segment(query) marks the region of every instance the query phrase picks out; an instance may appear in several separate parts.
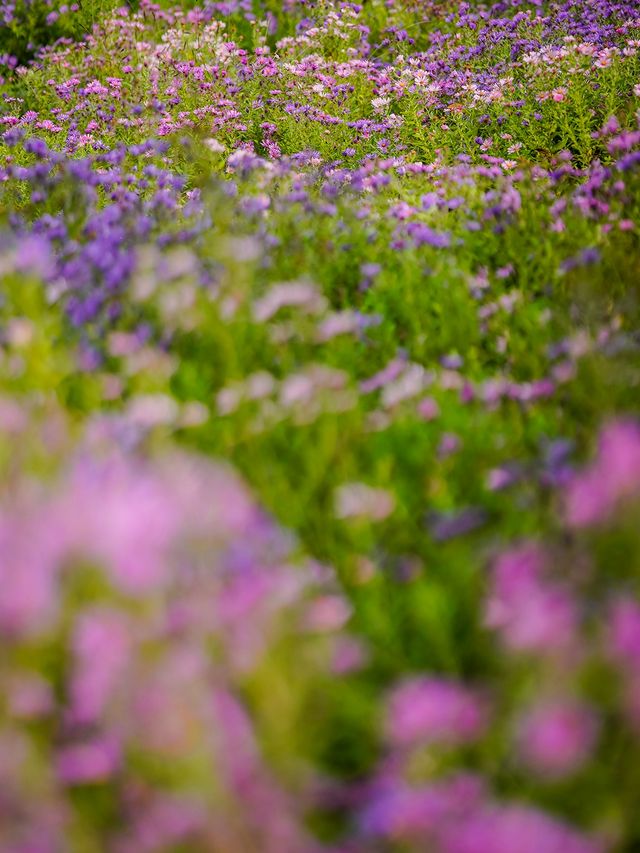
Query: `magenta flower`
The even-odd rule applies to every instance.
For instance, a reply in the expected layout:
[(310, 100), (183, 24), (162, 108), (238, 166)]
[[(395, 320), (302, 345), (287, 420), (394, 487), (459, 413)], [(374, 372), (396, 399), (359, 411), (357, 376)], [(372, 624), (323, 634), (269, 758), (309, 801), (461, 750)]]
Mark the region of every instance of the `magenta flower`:
[(615, 421), (607, 426), (602, 432), (596, 459), (583, 473), (579, 474), (569, 483), (565, 495), (565, 511), (567, 522), (571, 527), (586, 527), (604, 521), (622, 498), (630, 498), (640, 494), (640, 429), (637, 424), (629, 421)]
[(8, 710), (12, 716), (22, 719), (33, 719), (45, 716), (51, 713), (55, 707), (53, 692), (49, 683), (40, 676), (25, 672), (16, 672), (11, 678), (7, 687), (7, 694)]
[(0, 517), (0, 587), (2, 591), (0, 598), (0, 636), (18, 638), (43, 633), (55, 618), (58, 606), (57, 568), (60, 552), (64, 547), (64, 534), (55, 528), (46, 508), (40, 507), (36, 517), (15, 513), (11, 516)]
[(91, 741), (73, 744), (58, 750), (56, 758), (56, 769), (59, 780), (68, 785), (79, 785), (102, 782), (110, 778), (120, 766), (122, 758), (120, 746), (113, 738), (98, 738)]
[(526, 764), (541, 775), (551, 777), (562, 777), (579, 769), (588, 759), (595, 742), (598, 728), (595, 716), (590, 708), (571, 700), (540, 703), (527, 713), (521, 721), (518, 738), (520, 755)]
[(504, 644), (513, 651), (553, 654), (573, 647), (576, 636), (579, 615), (577, 602), (568, 587), (543, 577), (545, 555), (536, 545), (528, 544), (508, 552), (499, 558), (494, 568), (490, 590), (485, 606), (485, 621), (488, 627), (498, 631)]
[(640, 604), (628, 598), (621, 598), (613, 604), (610, 613), (610, 621), (608, 639), (609, 652), (614, 659), (623, 666), (631, 669), (640, 673)]
[(429, 843), (429, 849), (439, 850), (438, 842), (449, 826), (454, 825), (482, 806), (485, 795), (483, 780), (477, 776), (462, 773), (450, 778), (419, 787), (410, 787), (403, 783), (383, 779), (361, 815), (360, 820), (362, 828), (367, 835), (381, 836), (394, 841), (413, 841), (421, 845), (420, 849), (427, 849), (424, 844)]
[(486, 709), (483, 702), (474, 691), (453, 681), (435, 678), (417, 678), (401, 685), (393, 690), (389, 700), (387, 714), (387, 737), (392, 744), (399, 746), (409, 746), (420, 743), (460, 744), (476, 740), (484, 731), (486, 723)]
[(76, 724), (84, 724), (98, 721), (118, 688), (124, 688), (123, 680), (133, 648), (132, 626), (124, 614), (104, 608), (84, 611), (78, 619), (72, 641), (75, 663), (70, 686), (70, 715)]
[(572, 828), (539, 811), (529, 808), (514, 805), (482, 809), (462, 820), (448, 834), (445, 842), (442, 846), (443, 853), (601, 853), (605, 848), (603, 844), (576, 831)]

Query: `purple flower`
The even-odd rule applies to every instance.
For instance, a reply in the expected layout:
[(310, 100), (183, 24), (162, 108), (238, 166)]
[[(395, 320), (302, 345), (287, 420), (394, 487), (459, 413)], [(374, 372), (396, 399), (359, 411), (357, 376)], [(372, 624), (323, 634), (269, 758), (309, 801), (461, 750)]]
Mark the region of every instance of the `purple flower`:
[(429, 842), (429, 848), (440, 849), (439, 842), (449, 826), (454, 825), (467, 816), (474, 813), (483, 802), (484, 788), (481, 778), (468, 774), (459, 774), (448, 779), (419, 787), (411, 787), (395, 779), (382, 779), (374, 790), (369, 802), (360, 817), (360, 824), (365, 835), (382, 837), (394, 841), (406, 841), (423, 844), (421, 849), (425, 849), (425, 843)]
[(411, 222), (407, 227), (407, 233), (413, 240), (416, 246), (428, 245), (434, 248), (445, 248), (449, 247), (451, 243), (451, 239), (448, 234), (435, 231), (425, 224), (420, 222)]
[(488, 519), (488, 513), (481, 507), (467, 507), (460, 510), (447, 513), (432, 511), (427, 515), (427, 521), (431, 534), (435, 541), (442, 542), (470, 533), (482, 526)]

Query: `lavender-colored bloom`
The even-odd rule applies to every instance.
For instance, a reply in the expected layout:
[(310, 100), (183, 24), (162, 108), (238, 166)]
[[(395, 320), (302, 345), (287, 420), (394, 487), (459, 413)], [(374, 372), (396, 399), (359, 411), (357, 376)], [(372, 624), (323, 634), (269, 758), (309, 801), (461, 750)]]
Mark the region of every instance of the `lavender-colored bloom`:
[(46, 280), (52, 274), (53, 268), (53, 260), (50, 243), (45, 239), (36, 235), (33, 235), (22, 238), (18, 243), (15, 251), (15, 260), (16, 268), (20, 271), (30, 272)]
[(392, 382), (400, 376), (405, 369), (407, 364), (405, 360), (401, 358), (396, 358), (391, 361), (382, 370), (360, 383), (360, 389), (363, 394), (368, 394)]
[(360, 825), (365, 836), (383, 837), (393, 841), (402, 840), (438, 848), (444, 830), (475, 811), (483, 803), (484, 787), (481, 778), (468, 774), (460, 774), (449, 779), (418, 787), (411, 787), (394, 779), (390, 780), (382, 779), (374, 790), (369, 802), (360, 817)]
[(377, 263), (373, 262), (369, 262), (361, 265), (360, 269), (361, 273), (366, 280), (371, 280), (378, 276), (382, 269), (381, 265)]
[(447, 513), (432, 511), (427, 515), (427, 523), (432, 536), (435, 541), (441, 542), (470, 533), (482, 526), (488, 519), (487, 511), (479, 507), (468, 507), (461, 510)]
[(407, 227), (407, 232), (414, 242), (416, 246), (428, 245), (434, 248), (447, 248), (451, 243), (451, 239), (449, 235), (445, 233), (440, 233), (435, 231), (425, 224), (420, 222), (411, 222)]

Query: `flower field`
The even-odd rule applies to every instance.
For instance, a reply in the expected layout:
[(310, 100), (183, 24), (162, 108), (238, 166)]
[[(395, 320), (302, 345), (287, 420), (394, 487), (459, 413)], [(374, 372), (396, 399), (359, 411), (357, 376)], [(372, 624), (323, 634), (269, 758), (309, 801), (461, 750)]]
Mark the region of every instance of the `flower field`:
[(631, 853), (640, 849), (640, 5), (634, 0), (361, 0), (166, 0), (0, 1), (0, 853)]

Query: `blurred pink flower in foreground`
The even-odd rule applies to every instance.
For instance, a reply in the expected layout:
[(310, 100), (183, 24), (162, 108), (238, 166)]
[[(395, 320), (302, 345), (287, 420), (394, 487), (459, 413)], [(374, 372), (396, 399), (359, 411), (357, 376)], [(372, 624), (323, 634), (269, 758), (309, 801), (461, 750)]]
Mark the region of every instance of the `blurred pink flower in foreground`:
[(553, 777), (561, 777), (579, 769), (590, 756), (597, 733), (597, 720), (590, 708), (571, 700), (540, 703), (524, 716), (520, 724), (519, 739), (519, 752), (525, 762), (530, 768), (544, 776)]
[(530, 543), (512, 549), (499, 557), (493, 571), (489, 593), (485, 606), (485, 621), (487, 626), (498, 631), (505, 645), (514, 651), (556, 654), (562, 650), (570, 650), (574, 643), (578, 620), (578, 606), (568, 586), (545, 576), (545, 554), (539, 546)]
[(599, 443), (597, 456), (593, 463), (582, 472), (576, 475), (567, 487), (565, 495), (565, 511), (567, 523), (572, 527), (586, 527), (606, 520), (621, 499), (640, 495), (640, 428), (634, 422), (621, 420), (612, 422), (603, 429)]
[(603, 853), (604, 845), (576, 831), (570, 827), (535, 809), (513, 805), (484, 808), (462, 820), (452, 829), (443, 845), (443, 853)]
[(409, 745), (421, 742), (425, 743), (438, 742), (448, 744), (464, 743), (476, 739), (484, 730), (486, 719), (484, 705), (474, 691), (453, 681), (435, 678), (422, 678), (406, 682), (392, 692), (388, 705), (387, 732), (390, 742), (396, 745)]
[[(310, 853), (316, 847), (301, 821), (306, 774), (296, 769), (297, 756), (288, 760), (296, 797), (263, 756), (254, 715), (243, 703), (239, 687), (286, 638), (292, 648), (315, 642), (318, 673), (331, 674), (336, 655), (319, 634), (328, 631), (334, 644), (346, 639), (340, 632), (351, 610), (337, 589), (332, 569), (297, 558), (292, 539), (258, 508), (239, 478), (223, 464), (172, 452), (156, 457), (120, 449), (116, 429), (94, 422), (80, 446), (64, 461), (63, 436), (56, 450), (63, 460), (47, 488), (26, 474), (18, 478), (0, 506), (0, 634), (10, 665), (0, 673), (0, 690), (8, 699), (0, 717), (0, 743), (6, 734), (16, 760), (5, 748), (0, 763), (0, 846), (4, 850), (67, 850), (76, 805), (68, 789), (91, 785), (108, 792), (122, 817), (110, 832), (109, 848), (120, 853), (166, 850), (184, 844), (190, 849)], [(341, 668), (357, 667), (365, 654), (342, 645)], [(46, 725), (51, 734), (35, 741), (22, 728), (31, 722)], [(30, 824), (31, 847), (23, 843), (25, 821)]]

